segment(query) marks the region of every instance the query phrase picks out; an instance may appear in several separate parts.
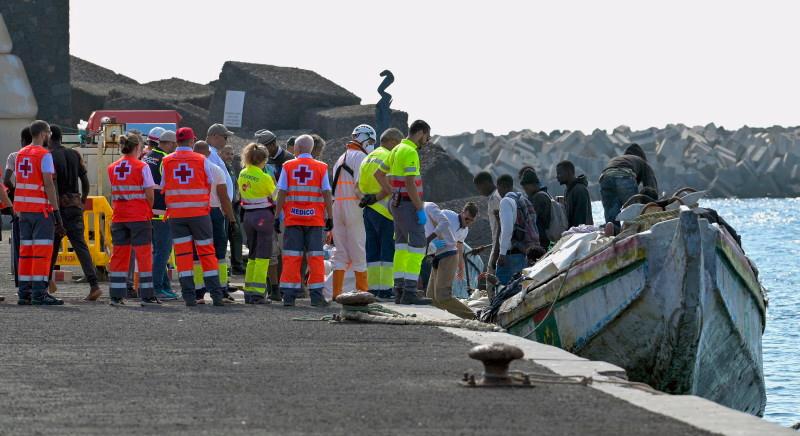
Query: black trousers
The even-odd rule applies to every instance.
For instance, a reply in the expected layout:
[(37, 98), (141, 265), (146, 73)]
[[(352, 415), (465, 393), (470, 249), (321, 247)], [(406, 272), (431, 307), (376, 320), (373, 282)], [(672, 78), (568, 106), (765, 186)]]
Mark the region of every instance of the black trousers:
[(62, 208), (60, 212), (65, 230), (65, 234), (56, 234), (54, 240), (54, 245), (53, 254), (51, 262), (51, 271), (54, 268), (62, 239), (65, 235), (69, 240), (71, 245), (77, 256), (86, 279), (92, 288), (98, 285), (97, 273), (87, 245), (84, 236), (83, 209), (75, 207)]

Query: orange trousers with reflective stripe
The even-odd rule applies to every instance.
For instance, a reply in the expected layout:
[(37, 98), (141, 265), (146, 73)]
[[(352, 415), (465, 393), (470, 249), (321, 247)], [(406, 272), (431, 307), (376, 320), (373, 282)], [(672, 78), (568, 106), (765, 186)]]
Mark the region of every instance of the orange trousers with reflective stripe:
[(322, 290), (324, 286), (325, 273), (323, 243), (324, 231), (323, 227), (315, 226), (288, 226), (284, 229), (282, 256), (282, 270), (280, 282), (280, 287), (285, 299), (292, 303), (301, 291), (303, 279), (301, 271), (303, 257), (306, 256), (308, 260), (308, 277), (307, 284), (312, 302), (323, 300)]

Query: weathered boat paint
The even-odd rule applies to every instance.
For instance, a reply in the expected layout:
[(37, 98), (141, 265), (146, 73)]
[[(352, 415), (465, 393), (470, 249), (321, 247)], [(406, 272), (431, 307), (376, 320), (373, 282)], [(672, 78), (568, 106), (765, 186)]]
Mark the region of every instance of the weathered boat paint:
[(725, 231), (685, 209), (678, 218), (655, 224), (650, 230), (636, 234), (591, 255), (544, 283), (517, 295), (502, 306), (498, 317), (499, 323), (513, 334), (560, 347), (590, 359), (607, 361), (622, 366), (632, 380), (645, 382), (660, 390), (677, 394), (695, 394), (745, 412), (762, 415), (766, 401), (761, 354), (761, 340), (765, 319), (766, 297), (749, 262), (733, 238)]

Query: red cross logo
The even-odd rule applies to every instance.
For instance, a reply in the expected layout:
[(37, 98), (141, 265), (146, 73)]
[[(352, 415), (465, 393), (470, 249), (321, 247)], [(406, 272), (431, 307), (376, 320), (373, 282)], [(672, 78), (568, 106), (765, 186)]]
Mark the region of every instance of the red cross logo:
[(23, 178), (27, 179), (33, 170), (30, 160), (31, 159), (26, 157), (22, 159), (18, 165), (18, 170), (23, 176)]
[(122, 161), (115, 167), (114, 171), (117, 175), (117, 180), (124, 180), (128, 177), (126, 176), (131, 172), (131, 168), (127, 161)]
[(194, 175), (193, 170), (189, 165), (185, 163), (181, 163), (173, 172), (173, 176), (177, 179), (180, 184), (188, 184), (190, 179), (192, 179)]
[(300, 185), (307, 185), (308, 180), (312, 178), (313, 174), (309, 169), (309, 167), (305, 165), (301, 165), (291, 173), (295, 180), (297, 180)]

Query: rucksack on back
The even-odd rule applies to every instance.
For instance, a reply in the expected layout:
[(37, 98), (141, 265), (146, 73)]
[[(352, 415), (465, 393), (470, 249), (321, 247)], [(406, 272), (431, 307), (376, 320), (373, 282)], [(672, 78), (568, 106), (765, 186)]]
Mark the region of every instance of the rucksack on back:
[(517, 192), (506, 193), (506, 197), (512, 198), (515, 202), (517, 207), (517, 216), (515, 220), (511, 243), (513, 247), (525, 255), (531, 247), (540, 245), (538, 232), (536, 224), (536, 215), (535, 210), (532, 204), (525, 195)]
[(563, 234), (569, 227), (566, 211), (563, 205), (551, 197), (550, 199), (551, 205), (550, 221), (545, 233), (548, 239), (553, 243), (558, 242)]

